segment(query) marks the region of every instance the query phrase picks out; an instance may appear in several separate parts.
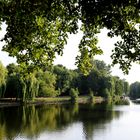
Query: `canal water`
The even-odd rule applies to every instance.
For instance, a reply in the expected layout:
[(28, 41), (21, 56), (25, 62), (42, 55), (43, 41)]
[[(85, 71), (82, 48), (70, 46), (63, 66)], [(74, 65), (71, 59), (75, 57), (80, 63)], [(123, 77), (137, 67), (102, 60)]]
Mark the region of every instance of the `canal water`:
[(10, 107), (0, 108), (0, 140), (140, 140), (140, 105), (131, 104), (129, 105), (114, 105), (110, 103), (103, 103), (101, 104), (79, 104), (71, 105), (73, 104), (59, 105), (50, 105), (30, 106), (14, 107)]

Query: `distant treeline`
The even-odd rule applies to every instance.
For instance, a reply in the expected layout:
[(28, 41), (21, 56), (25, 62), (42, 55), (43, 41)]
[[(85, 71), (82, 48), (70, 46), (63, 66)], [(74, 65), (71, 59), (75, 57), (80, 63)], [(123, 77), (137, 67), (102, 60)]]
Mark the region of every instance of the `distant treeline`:
[(130, 86), (130, 94), (129, 94), (131, 98), (135, 99), (140, 98), (140, 82), (137, 81), (137, 82), (132, 83)]
[[(36, 97), (49, 97), (62, 96), (66, 96), (70, 95), (70, 92), (74, 90), (80, 95), (87, 95), (92, 94), (96, 96), (101, 96), (106, 98), (111, 97), (117, 96), (128, 95), (129, 94), (129, 86), (128, 82), (123, 79), (118, 78), (120, 77), (112, 76), (111, 73), (110, 66), (105, 64), (103, 61), (95, 60), (92, 62), (93, 66), (89, 75), (83, 75), (78, 69), (74, 70), (70, 70), (65, 67), (61, 65), (57, 65), (53, 66), (50, 68), (47, 67), (43, 69), (37, 70), (35, 70), (32, 72), (29, 71), (27, 74), (24, 74), (19, 66), (15, 64), (10, 64), (5, 68), (0, 62), (0, 97), (3, 98), (15, 98), (23, 100), (21, 101), (31, 100), (35, 98)], [(131, 89), (132, 84), (130, 88)], [(131, 96), (131, 91), (130, 94)]]

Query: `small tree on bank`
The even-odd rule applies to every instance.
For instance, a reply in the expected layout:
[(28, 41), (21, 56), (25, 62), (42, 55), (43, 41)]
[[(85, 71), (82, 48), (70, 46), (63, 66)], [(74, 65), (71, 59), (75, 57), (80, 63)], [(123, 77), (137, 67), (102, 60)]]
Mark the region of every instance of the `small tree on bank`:
[(72, 88), (70, 90), (70, 95), (72, 103), (73, 102), (77, 102), (78, 100), (78, 98), (79, 92), (77, 88), (76, 89)]

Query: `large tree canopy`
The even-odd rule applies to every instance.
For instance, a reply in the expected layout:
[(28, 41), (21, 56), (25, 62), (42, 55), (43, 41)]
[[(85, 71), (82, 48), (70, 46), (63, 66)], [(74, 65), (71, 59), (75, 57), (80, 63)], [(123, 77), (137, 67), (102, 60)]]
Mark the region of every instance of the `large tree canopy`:
[(98, 39), (96, 34), (100, 32), (100, 29), (105, 28), (109, 29), (108, 34), (109, 37), (120, 36), (122, 39), (115, 44), (115, 48), (112, 55), (113, 60), (113, 64), (119, 63), (122, 70), (127, 73), (131, 66), (131, 62), (140, 62), (140, 35), (139, 31), (140, 15), (140, 4), (138, 0), (0, 0), (0, 23), (5, 22), (7, 25), (7, 32), (3, 39), (7, 45), (3, 46), (3, 50), (8, 52), (10, 56), (17, 56), (17, 62), (23, 65), (29, 65), (42, 66), (47, 63), (47, 64), (51, 64), (56, 54), (62, 55), (64, 46), (67, 42), (69, 32), (76, 34), (78, 31), (78, 23), (81, 22), (82, 24), (80, 28), (83, 32), (83, 37), (79, 43), (79, 47), (80, 55), (76, 59), (76, 64), (83, 72), (87, 73), (92, 66), (90, 63), (90, 59), (97, 54), (102, 54), (102, 50), (97, 46)]

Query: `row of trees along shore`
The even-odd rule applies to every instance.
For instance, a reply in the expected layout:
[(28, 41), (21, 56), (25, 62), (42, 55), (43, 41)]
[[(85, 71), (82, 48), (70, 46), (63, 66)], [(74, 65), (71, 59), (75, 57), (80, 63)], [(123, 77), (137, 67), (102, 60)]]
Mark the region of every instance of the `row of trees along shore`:
[(50, 67), (52, 68), (47, 67), (43, 69), (35, 70), (34, 71), (27, 74), (22, 73), (22, 70), (18, 65), (14, 64), (10, 64), (5, 68), (0, 62), (0, 97), (3, 98), (12, 98), (21, 99), (22, 101), (33, 100), (34, 98), (41, 97), (49, 97), (64, 96), (68, 96), (74, 93), (78, 95), (89, 95), (99, 96), (107, 98), (116, 96), (120, 96), (129, 94), (129, 85), (127, 81), (116, 76), (112, 76), (111, 73), (110, 66), (105, 64), (105, 62), (97, 60), (94, 60), (92, 63), (93, 67), (88, 75), (83, 75), (78, 69), (72, 70), (70, 70), (65, 67), (61, 65), (57, 65)]
[[(117, 37), (122, 38), (117, 40), (111, 56), (113, 65), (119, 64), (120, 69), (125, 73), (128, 74), (133, 62), (140, 62), (139, 53), (140, 31), (139, 27), (140, 19), (140, 1), (136, 0), (68, 0), (38, 0), (34, 1), (28, 0), (0, 0), (0, 31), (3, 24), (6, 24), (6, 32), (3, 38), (0, 40), (5, 42), (1, 50), (7, 52), (9, 56), (16, 57), (19, 67), (11, 64), (5, 69), (1, 63), (0, 80), (0, 97), (12, 97), (21, 98), (22, 100), (33, 99), (34, 97), (66, 95), (77, 92), (81, 95), (91, 92), (95, 95), (107, 97), (117, 95), (122, 95), (123, 93), (127, 94), (125, 87), (128, 87), (128, 83), (124, 80), (110, 75), (110, 70), (103, 62), (95, 61), (97, 67), (93, 67), (91, 60), (93, 60), (95, 55), (99, 55), (103, 54), (103, 50), (98, 45), (98, 35), (103, 29), (107, 29), (107, 37), (112, 38)], [(70, 34), (77, 34), (80, 30), (82, 33), (82, 37), (79, 43), (78, 48), (79, 53), (75, 63), (79, 70), (69, 70), (62, 66), (54, 66), (50, 70), (47, 66), (51, 65), (55, 58), (56, 54), (61, 56), (63, 53), (64, 47), (67, 43)], [(27, 68), (27, 74), (25, 75), (21, 67)], [(37, 71), (31, 71), (32, 67), (34, 67)], [(81, 74), (80, 69), (86, 76)], [(43, 68), (45, 66), (48, 68)]]

